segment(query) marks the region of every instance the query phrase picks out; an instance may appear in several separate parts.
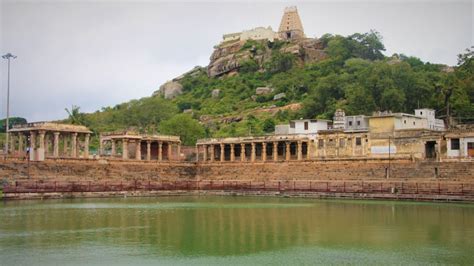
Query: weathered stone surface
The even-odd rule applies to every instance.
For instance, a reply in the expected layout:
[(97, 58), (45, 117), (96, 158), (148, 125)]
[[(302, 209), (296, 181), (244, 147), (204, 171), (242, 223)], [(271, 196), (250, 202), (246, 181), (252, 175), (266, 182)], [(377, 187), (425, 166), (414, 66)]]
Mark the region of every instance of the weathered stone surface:
[(236, 70), (240, 67), (239, 61), (250, 58), (250, 51), (239, 52), (243, 44), (242, 42), (234, 42), (230, 44), (223, 46), (217, 46), (210, 58), (210, 63), (207, 68), (208, 70), (208, 76), (213, 77)]
[(182, 89), (183, 89), (182, 85), (178, 82), (174, 81), (169, 81), (162, 85), (161, 84), (159, 91), (153, 93), (153, 96), (156, 96), (158, 94), (164, 95), (165, 100), (166, 99), (170, 99), (174, 98), (179, 95), (182, 94)]
[[(28, 172), (33, 180), (43, 179), (48, 180), (136, 180), (191, 180), (195, 179), (212, 180), (289, 180), (297, 179), (308, 180), (386, 180), (386, 170), (389, 160), (373, 159), (371, 160), (328, 160), (296, 162), (284, 162), (230, 163), (207, 163), (203, 164), (185, 163), (127, 162), (118, 162), (110, 161), (105, 164), (95, 160), (62, 160), (38, 162), (30, 162), (29, 171), (27, 161), (0, 161), (0, 177), (10, 181), (27, 178)], [(391, 170), (390, 181), (394, 182), (402, 180), (414, 180), (473, 181), (474, 173), (474, 162), (412, 162), (408, 160), (390, 160)]]
[(267, 87), (260, 87), (256, 88), (256, 95), (265, 95), (269, 94), (273, 92), (273, 88)]
[[(263, 69), (264, 64), (271, 58), (273, 50), (268, 45), (266, 41), (260, 41), (261, 45), (265, 47), (265, 49), (256, 49), (255, 46), (247, 49), (242, 49), (245, 43), (242, 41), (235, 41), (215, 46), (215, 49), (210, 58), (210, 63), (207, 68), (208, 76), (213, 77), (236, 72), (240, 67), (240, 63), (246, 60), (251, 59), (255, 60), (261, 69)], [(306, 38), (297, 38), (288, 43), (284, 47), (280, 49), (280, 52), (294, 54), (298, 60), (298, 64), (308, 63), (318, 61), (326, 58), (326, 56), (323, 43), (318, 39)]]
[(220, 92), (220, 89), (213, 89), (211, 94), (212, 98), (219, 98), (220, 94), (221, 90)]
[(286, 94), (284, 93), (278, 93), (280, 94), (276, 94), (273, 98), (273, 100), (277, 100), (282, 99), (286, 97)]

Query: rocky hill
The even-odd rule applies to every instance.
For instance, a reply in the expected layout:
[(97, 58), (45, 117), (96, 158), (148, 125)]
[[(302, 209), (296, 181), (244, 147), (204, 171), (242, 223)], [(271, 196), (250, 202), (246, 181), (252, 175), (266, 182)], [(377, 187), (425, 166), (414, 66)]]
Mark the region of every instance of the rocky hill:
[(134, 127), (142, 131), (188, 136), (185, 132), (196, 132), (194, 137), (183, 141), (189, 145), (198, 137), (217, 137), (255, 135), (271, 133), (277, 123), (286, 123), (291, 119), (323, 117), (331, 120), (336, 109), (341, 108), (348, 114), (370, 114), (374, 111), (387, 110), (410, 113), (419, 106), (436, 109), (438, 118), (445, 116), (448, 104), (452, 116), (460, 122), (474, 120), (474, 89), (472, 52), (461, 55), (458, 67), (450, 68), (442, 65), (423, 62), (417, 58), (396, 54), (388, 57), (383, 54), (384, 46), (378, 33), (370, 32), (362, 34), (357, 33), (346, 37), (327, 34), (317, 39), (307, 38), (286, 41), (278, 40), (272, 41), (264, 40), (230, 41), (216, 45), (207, 67), (196, 67), (188, 72), (165, 83), (151, 96), (105, 108), (92, 114), (79, 113), (80, 117), (68, 120), (79, 121), (97, 132)]

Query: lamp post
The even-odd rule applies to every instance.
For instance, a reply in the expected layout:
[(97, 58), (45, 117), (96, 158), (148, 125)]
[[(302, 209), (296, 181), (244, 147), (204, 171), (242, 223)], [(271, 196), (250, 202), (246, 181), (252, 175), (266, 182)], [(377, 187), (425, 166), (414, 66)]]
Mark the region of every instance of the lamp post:
[(7, 106), (6, 115), (6, 138), (5, 149), (5, 153), (8, 154), (9, 150), (9, 105), (10, 85), (10, 59), (14, 59), (18, 57), (10, 53), (8, 53), (2, 56), (2, 58), (8, 60), (7, 88), (7, 103), (6, 108)]

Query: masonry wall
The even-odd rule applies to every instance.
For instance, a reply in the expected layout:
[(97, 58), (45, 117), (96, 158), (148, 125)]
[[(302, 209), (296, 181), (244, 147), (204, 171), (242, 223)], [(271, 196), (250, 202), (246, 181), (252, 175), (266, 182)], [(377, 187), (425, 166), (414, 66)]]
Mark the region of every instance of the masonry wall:
[[(154, 180), (190, 180), (194, 179), (211, 180), (291, 180), (295, 179), (314, 180), (364, 180), (385, 179), (389, 165), (388, 160), (356, 160), (284, 162), (247, 163), (243, 164), (237, 163), (208, 163), (204, 164), (186, 163), (126, 162), (115, 161), (95, 160), (86, 161), (82, 160), (68, 160), (37, 162), (30, 162), (29, 171), (27, 162), (21, 161), (11, 161), (0, 161), (0, 180), (5, 179), (10, 181), (27, 178), (29, 173), (30, 178), (35, 179), (64, 180), (131, 180), (135, 179)], [(455, 180), (474, 181), (474, 162), (415, 162), (399, 160), (390, 162), (390, 179), (397, 180), (406, 179), (413, 180), (417, 179), (430, 180), (439, 179), (455, 181)]]

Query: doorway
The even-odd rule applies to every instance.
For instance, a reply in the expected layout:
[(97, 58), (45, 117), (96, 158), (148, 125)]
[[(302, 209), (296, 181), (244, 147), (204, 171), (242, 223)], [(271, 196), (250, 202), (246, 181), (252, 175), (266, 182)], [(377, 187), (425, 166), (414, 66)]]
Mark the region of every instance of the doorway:
[(435, 159), (436, 157), (436, 141), (427, 141), (425, 144), (425, 158), (428, 159)]
[(467, 146), (468, 157), (474, 157), (474, 142), (469, 142), (468, 141)]

